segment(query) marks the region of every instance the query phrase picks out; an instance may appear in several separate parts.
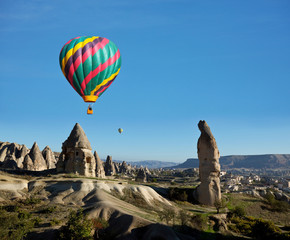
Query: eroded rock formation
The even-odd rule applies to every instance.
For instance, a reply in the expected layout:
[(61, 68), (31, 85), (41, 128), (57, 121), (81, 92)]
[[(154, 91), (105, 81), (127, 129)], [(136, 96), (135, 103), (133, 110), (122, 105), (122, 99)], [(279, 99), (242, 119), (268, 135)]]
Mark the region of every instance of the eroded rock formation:
[(147, 182), (147, 176), (146, 171), (142, 166), (139, 170), (135, 179), (135, 181), (140, 182)]
[(42, 152), (42, 154), (46, 162), (47, 168), (47, 169), (51, 169), (56, 168), (56, 160), (54, 155), (52, 151), (49, 146), (46, 146)]
[(76, 123), (70, 135), (66, 141), (62, 145), (62, 151), (57, 164), (57, 172), (61, 172), (72, 173), (86, 176), (95, 177), (95, 159), (91, 151), (92, 149), (89, 141), (84, 131), (78, 123)]
[(112, 176), (116, 174), (116, 171), (115, 166), (112, 160), (112, 156), (107, 156), (107, 157), (104, 168), (105, 172), (105, 175), (108, 176)]
[(41, 171), (47, 169), (46, 161), (45, 161), (39, 148), (36, 142), (35, 141), (29, 153), (29, 156), (33, 163), (33, 170), (36, 171)]
[(220, 154), (214, 137), (208, 125), (205, 121), (200, 121), (198, 124), (199, 130), (202, 132), (198, 140), (197, 149), (198, 149), (199, 169), (199, 173), (201, 184), (197, 187), (196, 194), (197, 200), (202, 204), (209, 205), (213, 206), (215, 201), (221, 200), (220, 177), (220, 166), (219, 162)]
[(105, 178), (105, 171), (103, 165), (103, 163), (98, 155), (96, 151), (94, 152), (94, 156), (96, 164), (96, 168), (95, 173), (96, 177), (101, 178)]

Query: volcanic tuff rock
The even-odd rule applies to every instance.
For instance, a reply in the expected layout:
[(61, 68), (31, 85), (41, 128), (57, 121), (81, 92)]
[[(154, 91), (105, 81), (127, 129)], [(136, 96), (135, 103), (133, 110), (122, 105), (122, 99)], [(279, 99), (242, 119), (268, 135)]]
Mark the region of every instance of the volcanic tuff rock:
[(142, 167), (141, 167), (138, 172), (136, 177), (135, 181), (140, 182), (147, 182), (147, 177), (146, 170)]
[(205, 121), (200, 121), (198, 124), (199, 130), (202, 131), (197, 144), (199, 163), (199, 173), (201, 184), (197, 188), (196, 192), (197, 196), (197, 200), (202, 204), (209, 205), (213, 206), (215, 201), (221, 200), (220, 177), (219, 179), (220, 173), (220, 167), (219, 160), (220, 154), (214, 137), (208, 125)]
[[(47, 161), (43, 156), (36, 142), (35, 142), (30, 151), (25, 145), (21, 145), (16, 143), (0, 142), (0, 157), (1, 167), (6, 168), (13, 169), (17, 169), (17, 168), (26, 170), (39, 171), (45, 170), (48, 168)], [(44, 154), (48, 154), (47, 151), (50, 150), (50, 159), (55, 163), (55, 159), (53, 154), (48, 146), (43, 151)], [(50, 164), (52, 169), (54, 166)], [(13, 160), (15, 163), (14, 165)]]
[(89, 141), (84, 131), (78, 123), (76, 123), (67, 140), (63, 143), (62, 147), (62, 151), (60, 155), (59, 160), (57, 164), (57, 172), (73, 173), (91, 177), (95, 177), (95, 168), (96, 166), (95, 159), (91, 151), (92, 149)]
[(103, 165), (103, 163), (98, 155), (96, 151), (94, 151), (94, 156), (96, 164), (96, 168), (95, 173), (96, 177), (101, 178), (105, 178), (105, 171)]
[(37, 171), (41, 171), (47, 169), (46, 161), (45, 161), (39, 148), (36, 142), (35, 141), (29, 153), (29, 157), (30, 157), (33, 163), (33, 170)]
[(105, 175), (108, 176), (112, 176), (116, 174), (116, 170), (114, 164), (112, 160), (112, 156), (110, 156), (108, 155), (106, 160), (104, 168), (105, 172)]
[(77, 123), (76, 123), (68, 138), (63, 144), (62, 148), (81, 148), (85, 149), (92, 150), (90, 143), (84, 131), (81, 126)]
[(34, 169), (34, 165), (32, 160), (29, 155), (30, 154), (27, 154), (24, 159), (23, 164), (23, 169), (25, 170), (29, 170), (33, 171)]
[(42, 152), (42, 154), (46, 162), (47, 168), (47, 169), (51, 169), (56, 168), (56, 160), (54, 155), (52, 151), (49, 146), (46, 146)]
[(11, 169), (18, 169), (18, 168), (15, 156), (11, 154), (10, 154), (6, 156), (5, 160), (2, 165), (1, 167)]

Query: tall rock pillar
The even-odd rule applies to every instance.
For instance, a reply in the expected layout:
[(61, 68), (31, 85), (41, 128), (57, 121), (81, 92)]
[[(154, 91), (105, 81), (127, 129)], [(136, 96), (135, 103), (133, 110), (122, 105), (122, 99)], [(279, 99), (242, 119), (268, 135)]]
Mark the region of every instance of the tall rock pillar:
[(200, 121), (198, 124), (199, 130), (202, 132), (198, 140), (197, 149), (198, 156), (199, 162), (199, 175), (201, 183), (197, 188), (196, 192), (197, 194), (197, 200), (202, 204), (209, 205), (213, 206), (215, 201), (221, 200), (220, 177), (220, 166), (219, 162), (220, 154), (214, 137), (208, 125), (205, 121)]

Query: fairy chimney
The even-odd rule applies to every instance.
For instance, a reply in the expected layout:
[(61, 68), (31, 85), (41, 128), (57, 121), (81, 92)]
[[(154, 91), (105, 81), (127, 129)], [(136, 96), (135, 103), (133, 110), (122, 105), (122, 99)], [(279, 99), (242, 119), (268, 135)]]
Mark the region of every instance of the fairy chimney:
[(219, 162), (220, 154), (214, 137), (208, 125), (205, 121), (200, 121), (198, 124), (199, 130), (202, 132), (198, 140), (197, 149), (198, 147), (199, 171), (199, 175), (201, 183), (197, 188), (195, 193), (198, 201), (202, 204), (213, 206), (215, 202), (221, 199), (220, 178), (220, 166)]
[(104, 168), (105, 172), (105, 175), (108, 176), (112, 176), (116, 174), (116, 170), (114, 164), (112, 160), (112, 156), (110, 156), (108, 155), (106, 160)]
[(98, 155), (96, 151), (94, 151), (94, 155), (96, 163), (96, 168), (95, 173), (96, 177), (101, 178), (105, 178), (105, 173), (103, 165), (103, 163)]
[(141, 166), (139, 170), (138, 171), (137, 175), (135, 179), (135, 181), (140, 182), (147, 182), (147, 177), (146, 170)]
[(24, 170), (28, 170), (33, 171), (34, 169), (34, 165), (32, 160), (29, 155), (28, 153), (24, 158), (23, 164), (23, 168)]
[(95, 159), (91, 151), (92, 149), (89, 141), (84, 131), (80, 125), (77, 122), (74, 127), (66, 141), (62, 145), (62, 150), (59, 163), (57, 165), (57, 171), (60, 172), (72, 173), (91, 177), (95, 177)]
[(47, 146), (43, 149), (42, 154), (46, 162), (47, 168), (47, 169), (51, 169), (56, 167), (56, 160), (54, 155), (52, 151), (49, 146)]
[(29, 156), (33, 163), (33, 170), (36, 171), (40, 171), (48, 169), (46, 163), (38, 146), (36, 142), (34, 142), (34, 143), (28, 155), (30, 155)]

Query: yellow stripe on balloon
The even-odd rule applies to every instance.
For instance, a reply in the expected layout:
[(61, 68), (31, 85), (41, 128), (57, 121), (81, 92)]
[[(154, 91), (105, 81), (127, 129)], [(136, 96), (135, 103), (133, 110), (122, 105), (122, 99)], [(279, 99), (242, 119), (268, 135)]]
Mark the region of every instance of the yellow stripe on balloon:
[(80, 42), (67, 52), (66, 56), (62, 59), (62, 71), (64, 74), (65, 76), (64, 68), (65, 70), (65, 66), (68, 60), (77, 50), (81, 48), (86, 44), (93, 41), (97, 38), (100, 38), (98, 37), (93, 37), (85, 39), (85, 41)]
[(95, 89), (91, 91), (90, 95), (95, 95), (93, 94), (101, 88), (101, 87), (105, 85), (111, 80), (118, 75), (118, 74), (120, 70), (120, 67), (117, 72), (113, 74), (108, 78), (104, 80), (101, 84), (97, 85)]

